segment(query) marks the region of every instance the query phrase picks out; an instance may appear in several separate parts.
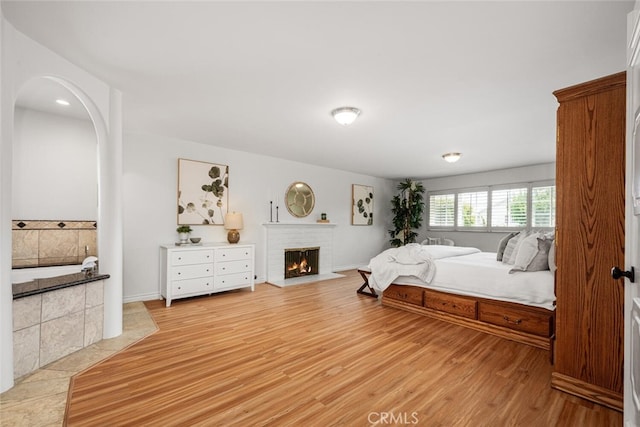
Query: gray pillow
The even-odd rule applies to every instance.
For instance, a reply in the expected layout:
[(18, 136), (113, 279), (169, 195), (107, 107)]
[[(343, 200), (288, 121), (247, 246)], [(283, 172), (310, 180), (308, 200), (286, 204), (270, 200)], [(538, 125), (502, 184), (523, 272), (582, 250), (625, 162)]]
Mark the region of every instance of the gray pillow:
[(510, 240), (518, 234), (518, 232), (514, 232), (510, 233), (501, 239), (498, 245), (497, 252), (497, 261), (502, 261), (504, 252), (509, 241)]

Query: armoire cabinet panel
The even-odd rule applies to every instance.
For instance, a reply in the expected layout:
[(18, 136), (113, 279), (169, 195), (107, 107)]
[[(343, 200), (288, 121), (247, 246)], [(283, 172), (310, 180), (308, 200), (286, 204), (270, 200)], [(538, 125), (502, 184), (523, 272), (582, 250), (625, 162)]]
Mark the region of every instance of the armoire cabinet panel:
[(624, 291), (622, 281), (615, 280), (610, 276), (611, 267), (624, 265), (625, 159), (625, 108), (626, 81), (624, 72), (553, 92), (559, 103), (557, 114), (557, 147), (556, 170), (557, 211), (556, 224), (556, 327), (555, 364), (551, 386), (616, 409), (622, 410), (623, 372), (623, 321)]

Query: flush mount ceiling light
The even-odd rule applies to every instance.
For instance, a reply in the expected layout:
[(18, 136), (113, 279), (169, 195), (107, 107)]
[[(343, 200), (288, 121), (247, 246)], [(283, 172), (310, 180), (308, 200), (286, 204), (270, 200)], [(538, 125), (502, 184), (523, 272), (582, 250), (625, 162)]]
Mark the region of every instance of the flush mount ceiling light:
[(349, 125), (354, 122), (361, 112), (360, 110), (354, 107), (339, 107), (341, 108), (334, 109), (331, 113), (336, 121), (340, 124), (344, 126)]
[(452, 163), (457, 162), (460, 158), (462, 154), (457, 152), (450, 152), (452, 153), (447, 153), (442, 155), (442, 158), (446, 161), (450, 163)]

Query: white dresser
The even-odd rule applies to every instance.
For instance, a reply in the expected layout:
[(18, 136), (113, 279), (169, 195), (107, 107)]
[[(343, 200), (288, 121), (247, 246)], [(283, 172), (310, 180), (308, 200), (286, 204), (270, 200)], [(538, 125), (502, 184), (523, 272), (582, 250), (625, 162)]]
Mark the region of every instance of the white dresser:
[(190, 245), (178, 246), (171, 244), (161, 245), (161, 269), (160, 273), (161, 287), (161, 294), (165, 298), (167, 308), (171, 305), (172, 300), (181, 298), (213, 293), (240, 288), (249, 287), (254, 291), (254, 244), (204, 243), (200, 245)]

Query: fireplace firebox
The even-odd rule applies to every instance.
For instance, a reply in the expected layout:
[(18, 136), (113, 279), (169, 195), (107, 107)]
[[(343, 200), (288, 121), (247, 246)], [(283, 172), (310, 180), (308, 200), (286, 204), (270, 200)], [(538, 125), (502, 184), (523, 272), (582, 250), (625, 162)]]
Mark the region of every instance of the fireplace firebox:
[(311, 248), (290, 248), (284, 250), (284, 277), (285, 279), (311, 275), (315, 274), (319, 274), (319, 247), (313, 247)]

